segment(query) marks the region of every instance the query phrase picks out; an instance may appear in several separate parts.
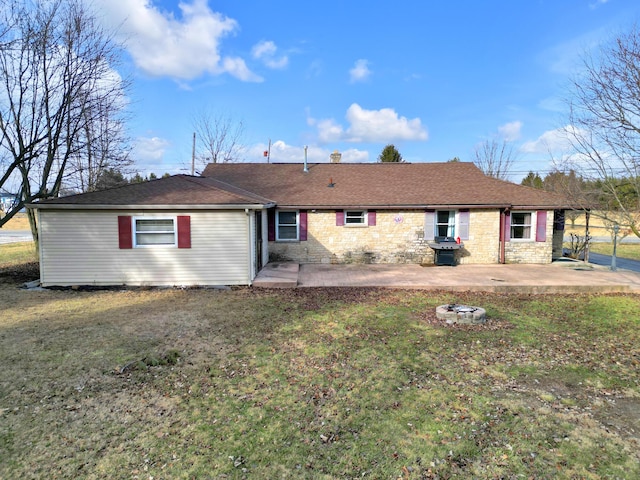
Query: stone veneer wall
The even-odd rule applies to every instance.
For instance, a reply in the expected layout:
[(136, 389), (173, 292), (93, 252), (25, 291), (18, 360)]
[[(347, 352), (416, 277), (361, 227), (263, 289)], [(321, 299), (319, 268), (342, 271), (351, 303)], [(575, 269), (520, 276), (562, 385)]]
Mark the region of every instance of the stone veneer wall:
[[(531, 240), (525, 241), (513, 240), (506, 243), (505, 250), (505, 263), (534, 264), (542, 264), (551, 263), (552, 259), (553, 243), (553, 224), (554, 212), (552, 210), (547, 212), (546, 233), (546, 242), (538, 242)], [(532, 229), (535, 231), (535, 225), (532, 225)]]
[[(308, 210), (308, 240), (301, 242), (269, 242), (270, 261), (293, 261), (301, 263), (405, 263), (428, 264), (434, 263), (434, 253), (424, 238), (424, 228), (425, 212), (421, 210), (408, 211), (388, 210), (377, 210), (375, 226), (336, 226), (336, 215), (334, 210), (312, 211)], [(490, 264), (499, 262), (499, 231), (500, 215), (497, 210), (472, 210), (470, 214), (469, 240), (464, 241), (464, 248), (456, 252), (460, 264)]]

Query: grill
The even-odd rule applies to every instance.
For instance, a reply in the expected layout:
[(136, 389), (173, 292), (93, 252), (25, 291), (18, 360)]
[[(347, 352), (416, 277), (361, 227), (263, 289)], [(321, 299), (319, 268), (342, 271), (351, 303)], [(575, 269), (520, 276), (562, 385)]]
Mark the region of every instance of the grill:
[(452, 237), (435, 237), (434, 242), (427, 245), (434, 250), (435, 258), (435, 265), (442, 266), (442, 265), (451, 266), (456, 266), (455, 257), (455, 251), (464, 247), (462, 243), (457, 243), (456, 239)]

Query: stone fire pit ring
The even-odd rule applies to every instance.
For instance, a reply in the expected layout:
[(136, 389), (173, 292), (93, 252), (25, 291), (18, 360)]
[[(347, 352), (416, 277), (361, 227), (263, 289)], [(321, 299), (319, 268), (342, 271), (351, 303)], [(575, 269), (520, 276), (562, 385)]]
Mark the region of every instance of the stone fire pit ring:
[(453, 324), (482, 324), (486, 323), (486, 310), (479, 307), (456, 304), (447, 304), (436, 307), (436, 317), (447, 322)]

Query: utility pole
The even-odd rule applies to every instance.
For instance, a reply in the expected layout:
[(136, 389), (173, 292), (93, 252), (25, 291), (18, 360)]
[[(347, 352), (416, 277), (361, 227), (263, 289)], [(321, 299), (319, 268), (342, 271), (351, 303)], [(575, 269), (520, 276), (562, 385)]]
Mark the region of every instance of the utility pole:
[(193, 134), (192, 151), (191, 173), (192, 176), (196, 175), (195, 174), (195, 160), (196, 140), (196, 133), (194, 132)]

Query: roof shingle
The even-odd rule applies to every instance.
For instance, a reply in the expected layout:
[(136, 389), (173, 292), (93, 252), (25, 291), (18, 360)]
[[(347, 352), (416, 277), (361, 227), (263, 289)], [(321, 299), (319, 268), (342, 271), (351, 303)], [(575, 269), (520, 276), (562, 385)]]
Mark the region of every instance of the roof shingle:
[(564, 198), (556, 194), (495, 179), (484, 175), (473, 163), (459, 162), (440, 163), (391, 163), (357, 164), (342, 163), (310, 164), (306, 173), (302, 164), (227, 163), (219, 164), (209, 164), (202, 175), (234, 185), (276, 201), (280, 207), (336, 208), (361, 207), (378, 208), (411, 207), (422, 208), (451, 206), (464, 207), (561, 208), (568, 203)]
[(171, 177), (163, 178), (137, 184), (131, 184), (107, 190), (74, 195), (41, 201), (36, 204), (39, 208), (51, 205), (102, 206), (120, 207), (125, 206), (160, 206), (247, 205), (260, 205), (274, 203), (268, 199), (212, 178), (195, 177), (184, 175), (177, 175)]

